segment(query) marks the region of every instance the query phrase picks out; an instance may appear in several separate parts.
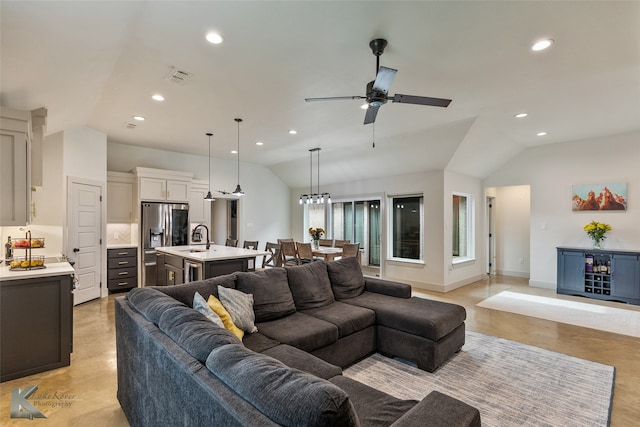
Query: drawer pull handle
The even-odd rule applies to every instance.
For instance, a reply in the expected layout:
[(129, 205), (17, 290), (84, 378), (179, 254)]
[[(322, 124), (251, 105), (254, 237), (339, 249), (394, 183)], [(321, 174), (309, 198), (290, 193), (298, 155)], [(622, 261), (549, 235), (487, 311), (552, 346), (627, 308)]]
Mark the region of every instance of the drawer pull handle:
[(120, 265), (125, 265), (129, 263), (128, 261), (121, 261), (117, 263)]
[(130, 273), (126, 271), (122, 271), (124, 272), (119, 272), (118, 275), (125, 276), (123, 275), (127, 275)]
[(118, 252), (118, 255), (128, 255), (128, 252)]
[(118, 286), (124, 286), (128, 285), (128, 282), (122, 282), (118, 283)]

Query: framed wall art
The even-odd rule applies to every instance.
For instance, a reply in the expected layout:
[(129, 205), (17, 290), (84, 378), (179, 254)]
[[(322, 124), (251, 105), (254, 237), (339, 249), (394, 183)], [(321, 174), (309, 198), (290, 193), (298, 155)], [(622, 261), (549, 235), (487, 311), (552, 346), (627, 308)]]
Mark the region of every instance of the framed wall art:
[(572, 211), (626, 211), (627, 207), (627, 187), (626, 183), (611, 183), (607, 184), (596, 184), (576, 185), (572, 186)]

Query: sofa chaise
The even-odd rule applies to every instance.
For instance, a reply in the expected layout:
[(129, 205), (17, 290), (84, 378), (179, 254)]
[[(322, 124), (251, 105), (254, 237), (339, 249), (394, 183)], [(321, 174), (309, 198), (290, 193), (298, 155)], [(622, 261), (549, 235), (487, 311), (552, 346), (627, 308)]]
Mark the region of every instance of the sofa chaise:
[[(176, 286), (136, 288), (115, 301), (118, 388), (117, 396), (131, 426), (181, 425), (270, 426), (480, 426), (480, 415), (477, 409), (435, 390), (420, 401), (399, 399), (342, 375), (342, 369), (376, 351), (415, 362), (422, 369), (434, 371), (464, 345), (465, 308), (456, 305), (411, 297), (411, 288), (406, 284), (364, 277), (355, 257), (329, 262), (319, 261), (304, 265), (233, 274)], [(241, 339), (194, 308), (194, 299), (211, 295), (229, 303), (229, 297), (248, 301), (252, 312), (241, 314), (250, 318)]]

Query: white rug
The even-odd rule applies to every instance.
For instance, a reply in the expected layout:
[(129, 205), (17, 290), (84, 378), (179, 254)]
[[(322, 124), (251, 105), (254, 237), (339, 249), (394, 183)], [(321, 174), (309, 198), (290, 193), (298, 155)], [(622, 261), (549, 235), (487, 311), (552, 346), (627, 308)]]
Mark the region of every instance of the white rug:
[(508, 312), (599, 330), (636, 337), (640, 337), (640, 311), (636, 311), (566, 300), (503, 291), (477, 304), (480, 307)]
[(608, 426), (615, 373), (614, 367), (588, 361), (503, 339), (467, 331), (466, 343), (462, 350), (434, 373), (423, 371), (412, 365), (376, 354), (346, 369), (344, 375), (402, 399), (421, 399), (434, 390), (450, 395), (479, 409), (483, 427), (537, 426)]

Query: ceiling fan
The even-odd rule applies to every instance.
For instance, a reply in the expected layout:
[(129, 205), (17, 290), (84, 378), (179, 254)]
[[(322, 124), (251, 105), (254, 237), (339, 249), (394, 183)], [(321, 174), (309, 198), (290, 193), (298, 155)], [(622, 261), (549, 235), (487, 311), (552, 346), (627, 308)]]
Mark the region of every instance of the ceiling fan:
[(398, 94), (392, 96), (388, 96), (388, 91), (398, 70), (378, 65), (380, 58), (387, 44), (386, 39), (374, 39), (368, 44), (376, 58), (376, 76), (375, 80), (368, 83), (366, 87), (366, 96), (322, 97), (324, 98), (305, 98), (306, 102), (365, 99), (368, 104), (367, 111), (365, 115), (364, 124), (374, 123), (379, 109), (383, 105), (388, 101), (403, 103), (442, 107), (446, 107), (450, 104), (451, 100), (447, 99)]

